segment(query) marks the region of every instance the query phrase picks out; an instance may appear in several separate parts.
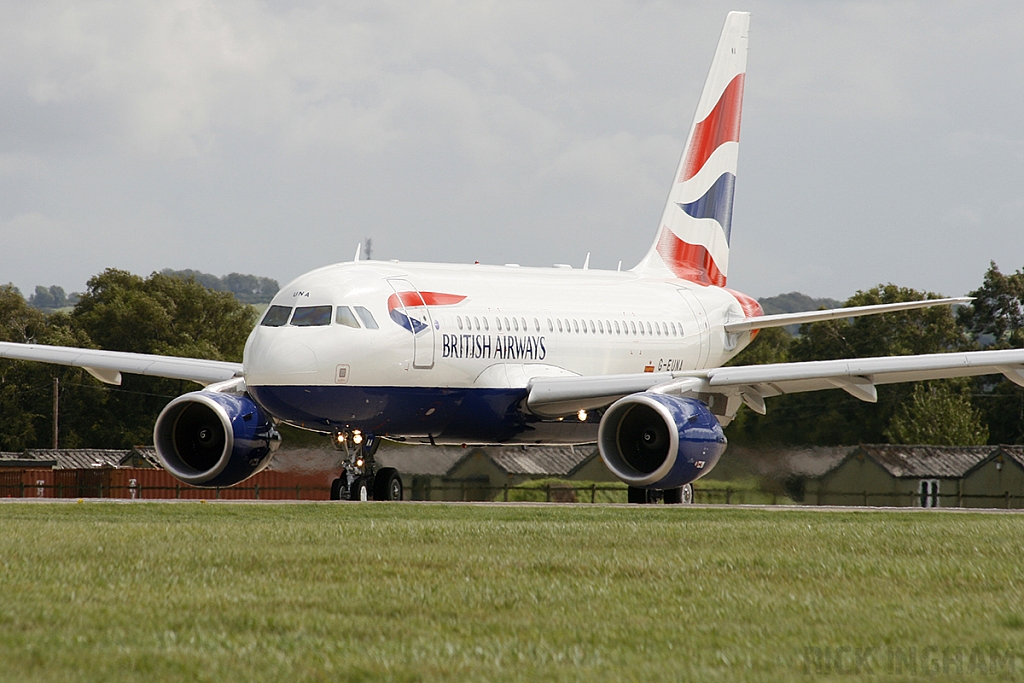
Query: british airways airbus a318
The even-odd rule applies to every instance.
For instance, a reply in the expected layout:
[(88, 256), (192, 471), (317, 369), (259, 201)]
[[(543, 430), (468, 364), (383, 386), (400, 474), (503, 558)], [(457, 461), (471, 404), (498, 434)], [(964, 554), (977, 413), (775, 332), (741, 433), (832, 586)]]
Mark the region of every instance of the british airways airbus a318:
[(0, 357), (81, 366), (104, 382), (119, 384), (122, 372), (192, 380), (206, 387), (172, 400), (156, 420), (154, 439), (161, 465), (184, 483), (210, 487), (235, 485), (267, 467), (280, 440), (274, 425), (281, 422), (330, 435), (349, 455), (332, 491), (335, 498), (399, 500), (403, 485), (396, 470), (375, 467), (374, 453), (382, 438), (439, 444), (597, 444), (604, 463), (630, 487), (630, 502), (687, 500), (690, 483), (713, 469), (727, 445), (722, 429), (743, 405), (764, 414), (765, 399), (779, 394), (839, 388), (864, 401), (875, 401), (877, 384), (999, 373), (1024, 386), (1024, 349), (732, 367), (720, 367), (752, 341), (758, 329), (968, 301), (948, 299), (767, 316), (755, 300), (727, 287), (731, 222), (747, 50), (748, 13), (729, 13), (653, 243), (642, 261), (629, 271), (361, 261), (330, 265), (302, 275), (279, 292), (247, 340), (242, 364), (36, 345), (0, 344)]

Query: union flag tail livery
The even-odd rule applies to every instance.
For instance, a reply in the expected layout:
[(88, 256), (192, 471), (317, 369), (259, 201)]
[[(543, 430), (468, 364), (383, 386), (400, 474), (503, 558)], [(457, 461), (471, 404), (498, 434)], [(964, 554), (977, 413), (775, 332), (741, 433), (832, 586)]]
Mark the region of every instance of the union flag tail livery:
[(634, 270), (643, 275), (658, 277), (673, 276), (703, 285), (726, 286), (734, 189), (737, 167), (740, 125), (747, 52), (749, 13), (733, 12), (728, 15), (699, 103), (662, 217), (657, 237), (647, 255)]

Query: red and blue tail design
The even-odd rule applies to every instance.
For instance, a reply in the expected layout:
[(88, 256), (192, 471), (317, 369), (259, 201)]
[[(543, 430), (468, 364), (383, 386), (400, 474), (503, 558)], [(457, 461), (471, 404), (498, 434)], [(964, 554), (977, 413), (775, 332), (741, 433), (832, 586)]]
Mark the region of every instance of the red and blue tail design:
[(746, 62), (749, 13), (733, 12), (728, 15), (663, 214), (657, 238), (646, 256), (634, 270), (655, 277), (672, 276), (705, 285), (726, 286), (729, 249)]
[(433, 292), (403, 291), (391, 295), (388, 299), (387, 306), (390, 318), (396, 323), (414, 334), (427, 329), (427, 325), (423, 322), (408, 314), (408, 311), (419, 307), (453, 305), (460, 303), (468, 297), (461, 295)]

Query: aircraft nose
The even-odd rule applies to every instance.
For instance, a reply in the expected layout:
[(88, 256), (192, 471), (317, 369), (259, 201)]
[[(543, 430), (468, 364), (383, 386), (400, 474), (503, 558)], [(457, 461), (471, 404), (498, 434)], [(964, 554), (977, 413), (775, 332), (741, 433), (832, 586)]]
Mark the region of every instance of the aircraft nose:
[(277, 328), (257, 329), (247, 350), (244, 362), (245, 374), (248, 382), (256, 384), (287, 382), (288, 378), (298, 375), (306, 375), (316, 373), (318, 369), (318, 361), (315, 352), (307, 345), (288, 334), (289, 330)]

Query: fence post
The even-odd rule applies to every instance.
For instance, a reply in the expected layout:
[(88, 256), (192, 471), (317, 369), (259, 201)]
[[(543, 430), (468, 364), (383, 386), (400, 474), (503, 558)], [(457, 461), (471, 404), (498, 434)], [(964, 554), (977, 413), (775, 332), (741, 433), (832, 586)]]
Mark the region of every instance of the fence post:
[(21, 493), (20, 497), (23, 498), (25, 497), (25, 484), (23, 480), (22, 480), (20, 485)]
[(551, 488), (550, 484), (546, 484), (548, 485), (545, 485), (546, 497), (546, 502), (551, 502)]
[(592, 504), (596, 502), (596, 483), (592, 483), (591, 488), (591, 502)]
[(215, 499), (220, 499), (221, 491), (221, 487), (217, 486), (219, 487), (216, 487)]
[(773, 506), (777, 504), (777, 495), (774, 491), (772, 494), (772, 503), (771, 503)]
[(731, 504), (731, 499), (732, 491), (731, 487), (727, 487), (726, 492), (726, 504), (729, 505)]
[(460, 501), (465, 501), (466, 490), (465, 483), (466, 482), (461, 482), (460, 485)]
[(504, 502), (508, 502), (508, 493), (509, 487), (508, 483), (505, 483), (503, 487), (503, 500)]
[(863, 494), (863, 506), (868, 506), (868, 491), (864, 489)]
[(1010, 492), (1006, 490), (1005, 495), (1006, 505), (1006, 509), (1010, 509)]
[(258, 483), (254, 485), (255, 500), (259, 500), (260, 498), (260, 488)]
[(300, 484), (296, 484), (296, 500), (301, 500), (301, 486)]

